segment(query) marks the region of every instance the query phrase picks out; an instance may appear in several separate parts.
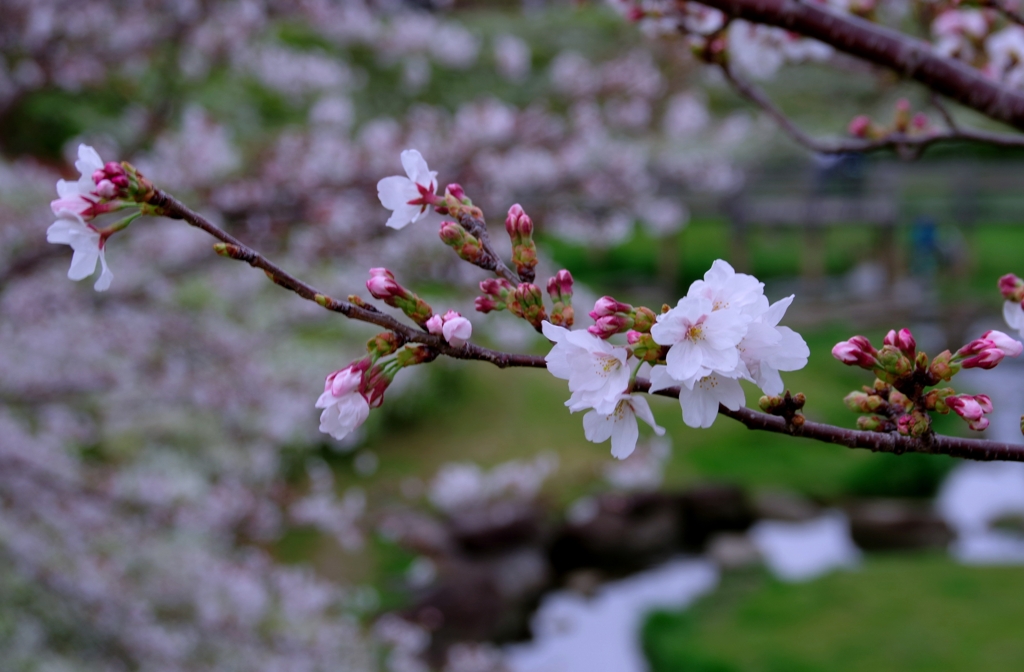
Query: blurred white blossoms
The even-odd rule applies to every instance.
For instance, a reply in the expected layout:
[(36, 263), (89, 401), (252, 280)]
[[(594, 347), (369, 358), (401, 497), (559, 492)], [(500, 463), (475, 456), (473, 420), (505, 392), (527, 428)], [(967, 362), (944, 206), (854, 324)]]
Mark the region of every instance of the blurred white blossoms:
[(365, 397), (360, 392), (364, 375), (370, 360), (362, 360), (329, 375), (326, 380), (323, 392), (315, 404), (316, 408), (323, 409), (320, 419), (320, 431), (329, 435), (339, 441), (363, 424), (369, 415), (370, 407)]
[(401, 161), (408, 177), (392, 176), (381, 179), (377, 185), (379, 199), (384, 207), (393, 211), (385, 226), (400, 229), (420, 219), (434, 200), (437, 188), (436, 172), (431, 170), (418, 150), (404, 150), (401, 155)]

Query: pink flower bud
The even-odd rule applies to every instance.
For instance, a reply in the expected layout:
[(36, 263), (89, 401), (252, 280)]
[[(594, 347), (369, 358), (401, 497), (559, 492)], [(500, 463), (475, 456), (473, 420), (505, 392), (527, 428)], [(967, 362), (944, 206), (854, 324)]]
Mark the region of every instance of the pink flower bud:
[(371, 408), (377, 408), (382, 404), (384, 394), (387, 388), (393, 380), (393, 374), (389, 374), (381, 365), (375, 365), (364, 375), (362, 384), (359, 391), (364, 397)]
[(622, 303), (609, 296), (604, 296), (597, 300), (593, 310), (589, 314), (592, 319), (598, 320), (599, 318), (614, 315), (622, 316), (632, 314), (633, 308), (631, 305)]
[(984, 417), (977, 420), (972, 421), (968, 421), (969, 428), (975, 431), (982, 431), (988, 428), (990, 423), (989, 419)]
[(386, 269), (386, 268), (370, 268), (371, 279), (367, 281), (366, 285), (372, 296), (378, 299), (386, 300), (392, 298), (405, 296), (406, 292), (395, 280), (393, 273)]
[(573, 293), (573, 285), (574, 281), (571, 274), (568, 270), (562, 269), (555, 274), (547, 283), (547, 291), (553, 302), (554, 301), (568, 302), (571, 298)]
[(1020, 302), (1024, 297), (1024, 280), (1013, 274), (1006, 274), (999, 279), (998, 284), (999, 291), (1006, 300), (1016, 302)]
[(632, 325), (633, 320), (631, 318), (618, 315), (608, 315), (597, 319), (595, 324), (587, 328), (588, 332), (603, 339), (606, 339), (616, 334), (621, 333), (629, 329)]
[(928, 128), (929, 124), (928, 117), (923, 113), (919, 112), (914, 114), (911, 121), (912, 127), (916, 130), (924, 130)]
[(371, 364), (368, 358), (354, 362), (342, 369), (329, 374), (325, 381), (324, 391), (337, 398), (356, 391), (360, 388), (364, 374)]
[(479, 288), (483, 293), (493, 297), (504, 299), (511, 292), (515, 289), (513, 285), (505, 279), (497, 278), (493, 278), (479, 282)]
[(429, 333), (437, 335), (441, 335), (444, 321), (440, 315), (436, 314), (426, 321), (426, 327)]
[(628, 344), (635, 345), (641, 341), (644, 337), (644, 333), (633, 330), (629, 330), (626, 335)]
[(533, 224), (532, 220), (525, 212), (519, 204), (515, 204), (509, 208), (505, 222), (505, 227), (508, 234), (514, 241), (532, 236), (533, 230)]
[(855, 365), (867, 369), (873, 369), (877, 364), (876, 356), (877, 352), (871, 345), (867, 338), (860, 336), (855, 336), (847, 341), (838, 343), (832, 350), (832, 355), (837, 359), (847, 365)]
[(999, 364), (1005, 356), (1003, 352), (997, 348), (993, 347), (982, 350), (976, 354), (967, 358), (962, 361), (962, 366), (964, 369), (977, 368), (988, 370), (993, 368)]
[(1024, 349), (1024, 345), (1015, 339), (1002, 332), (994, 330), (990, 330), (982, 335), (982, 339), (991, 342), (993, 346), (1002, 351), (1005, 356), (1016, 357), (1020, 355)]
[(467, 197), (462, 186), (456, 183), (451, 183), (446, 188), (446, 195), (450, 195), (461, 202), (465, 201)]
[[(982, 407), (975, 398), (969, 395), (948, 396), (945, 401), (946, 405), (958, 415), (968, 421), (977, 421), (983, 417), (984, 411)], [(991, 406), (990, 401), (987, 406)]]
[(992, 412), (993, 408), (990, 397), (987, 395), (974, 395), (974, 399), (979, 405), (984, 413), (987, 414)]
[(454, 347), (460, 347), (466, 343), (471, 337), (472, 333), (472, 325), (469, 320), (450, 310), (445, 317), (442, 332), (446, 341)]
[(871, 125), (870, 119), (864, 115), (858, 115), (851, 120), (848, 126), (848, 131), (850, 135), (857, 137), (863, 138), (867, 136)]
[(479, 296), (474, 299), (475, 310), (482, 313), (487, 313), (504, 308), (504, 303), (500, 304), (500, 305), (491, 298), (487, 296)]
[(885, 345), (893, 346), (897, 348), (910, 359), (916, 358), (916, 342), (911, 333), (908, 329), (904, 328), (897, 332), (894, 330), (890, 330), (883, 341)]

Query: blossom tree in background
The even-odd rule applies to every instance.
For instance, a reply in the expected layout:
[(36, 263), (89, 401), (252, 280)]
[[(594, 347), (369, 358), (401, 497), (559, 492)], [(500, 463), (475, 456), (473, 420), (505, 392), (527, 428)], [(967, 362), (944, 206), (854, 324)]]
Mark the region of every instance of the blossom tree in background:
[[(672, 68), (707, 65), (796, 141), (818, 153), (893, 150), (910, 157), (937, 143), (964, 141), (1019, 147), (1016, 134), (966, 128), (942, 97), (1011, 127), (1024, 129), (1021, 20), (1010, 5), (932, 5), (909, 14), (875, 2), (615, 2), (646, 33), (677, 39), (678, 53), (640, 47), (604, 59), (565, 49), (553, 55), (532, 101), (516, 103), (485, 95), (450, 106), (426, 103), (360, 110), (366, 81), (386, 71), (411, 95), (488, 68), (488, 75), (519, 86), (537, 67), (527, 42), (509, 33), (485, 41), (449, 17), (386, 9), (389, 3), (143, 2), (116, 9), (106, 2), (19, 2), (1, 3), (0, 124), (14, 129), (34, 92), (76, 94), (116, 78), (129, 99), (103, 128), (81, 130), (98, 148), (70, 141), (78, 174), (54, 172), (59, 160), (7, 159), (0, 167), (4, 221), (0, 259), (0, 336), (5, 350), (0, 387), (1, 552), (16, 569), (0, 587), (22, 617), (0, 626), (10, 666), (75, 664), (84, 669), (195, 669), (198, 660), (225, 669), (310, 670), (371, 668), (371, 655), (355, 619), (368, 608), (363, 594), (277, 562), (267, 547), (292, 527), (315, 527), (346, 549), (363, 542), (365, 499), (358, 487), (337, 493), (328, 468), (309, 459), (299, 487), (282, 482), (279, 446), (318, 440), (316, 427), (339, 446), (358, 438), (365, 422), (404, 385), (403, 369), (447, 358), (543, 369), (568, 384), (567, 411), (582, 414), (583, 435), (624, 459), (645, 432), (661, 433), (649, 394), (677, 398), (685, 425), (709, 428), (720, 414), (756, 429), (884, 452), (922, 452), (977, 459), (1023, 460), (1020, 446), (936, 435), (931, 418), (953, 412), (973, 430), (984, 430), (993, 406), (987, 396), (958, 393), (950, 384), (962, 368), (991, 368), (1022, 350), (1015, 338), (990, 330), (954, 352), (923, 354), (907, 329), (891, 331), (878, 348), (858, 335), (834, 347), (837, 360), (870, 371), (875, 380), (845, 401), (860, 417), (857, 431), (804, 420), (805, 395), (788, 391), (781, 376), (806, 365), (809, 351), (802, 337), (781, 323), (795, 296), (770, 304), (759, 281), (719, 260), (682, 296), (664, 296), (665, 306), (633, 306), (606, 296), (582, 307), (570, 269), (551, 268), (534, 232), (608, 245), (627, 236), (636, 220), (657, 236), (685, 224), (689, 194), (726, 191), (739, 180), (731, 158), (767, 136), (764, 125), (712, 117), (702, 93), (680, 86)], [(786, 63), (809, 61), (842, 67), (838, 52), (899, 73), (934, 95), (935, 120), (901, 101), (889, 121), (856, 115), (844, 139), (819, 141), (796, 124), (754, 82), (784, 76)], [(298, 327), (322, 324), (317, 307), (381, 328), (349, 363), (332, 349), (298, 348), (287, 337)], [(259, 276), (207, 263), (208, 247), (189, 231), (153, 217), (180, 220), (217, 238), (216, 254), (249, 263), (308, 304), (272, 288)], [(253, 121), (247, 104), (213, 105), (208, 90), (190, 98), (184, 91), (207, 80), (244, 100), (245, 84), (259, 85), (267, 121)], [(481, 334), (506, 332), (515, 319), (547, 354), (518, 354), (479, 346)], [(1024, 330), (1024, 282), (1008, 275), (1000, 284), (1011, 329)], [(480, 291), (474, 302), (442, 305), (419, 288), (438, 280)], [(95, 276), (96, 296), (68, 292), (58, 278), (57, 262), (73, 281)], [(760, 412), (746, 408), (742, 379), (761, 388)], [(505, 235), (488, 229), (484, 213), (505, 213)], [(12, 133), (3, 154), (20, 154)], [(90, 462), (92, 445), (111, 451)], [(373, 66), (348, 54), (370, 52)], [(698, 56), (680, 67), (678, 51)], [(338, 299), (316, 287), (341, 287)]]

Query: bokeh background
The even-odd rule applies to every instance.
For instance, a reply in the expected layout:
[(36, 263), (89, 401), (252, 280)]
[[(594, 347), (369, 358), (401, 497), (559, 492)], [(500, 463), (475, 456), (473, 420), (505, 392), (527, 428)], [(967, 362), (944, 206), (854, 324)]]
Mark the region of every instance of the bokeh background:
[[(71, 250), (44, 242), (56, 179), (73, 177), (78, 143), (93, 144), (105, 160), (130, 160), (153, 180), (292, 272), (334, 295), (359, 294), (371, 266), (386, 266), (435, 306), (473, 314), (475, 340), (501, 349), (542, 354), (547, 344), (519, 320), (471, 310), (479, 269), (456, 263), (428, 220), (394, 233), (376, 197), (376, 180), (400, 172), (399, 152), (419, 148), (444, 184), (458, 181), (487, 214), (497, 239), (506, 208), (520, 201), (536, 222), (542, 278), (567, 267), (577, 280), (577, 315), (600, 294), (654, 307), (673, 302), (720, 257), (765, 281), (768, 298), (797, 297), (786, 319), (812, 348), (808, 368), (784, 376), (789, 389), (806, 393), (808, 418), (852, 427), (841, 397), (871, 380), (831, 359), (831, 345), (858, 332), (878, 340), (889, 328), (911, 327), (922, 348), (934, 354), (1001, 324), (997, 277), (1021, 268), (1019, 153), (967, 146), (938, 149), (912, 164), (888, 156), (815, 158), (795, 146), (692, 58), (684, 42), (643, 32), (603, 3), (491, 2), (0, 0), (0, 668), (7, 670), (448, 670), (452, 672), (713, 671), (1019, 670), (1024, 660), (1017, 624), (1024, 615), (1024, 472), (1011, 465), (959, 465), (945, 457), (879, 455), (752, 432), (723, 418), (707, 431), (686, 428), (673, 401), (652, 402), (666, 439), (644, 436), (636, 455), (617, 463), (564, 408), (565, 384), (538, 370), (501, 371), (482, 363), (440, 362), (403, 373), (361, 431), (341, 444), (318, 433), (316, 402), (324, 375), (359, 357), (373, 330), (303, 303), (248, 267), (215, 257), (205, 234), (168, 220), (140, 220), (106, 247), (115, 282), (106, 294), (65, 278)], [(924, 93), (820, 49), (804, 64), (752, 62), (751, 71), (798, 121), (818, 133), (839, 133), (858, 112), (888, 118), (900, 97), (926, 107)], [(1020, 441), (1021, 367), (1008, 362), (964, 381), (964, 391), (989, 392), (998, 406), (989, 437)], [(963, 435), (963, 424), (941, 417), (938, 431)]]

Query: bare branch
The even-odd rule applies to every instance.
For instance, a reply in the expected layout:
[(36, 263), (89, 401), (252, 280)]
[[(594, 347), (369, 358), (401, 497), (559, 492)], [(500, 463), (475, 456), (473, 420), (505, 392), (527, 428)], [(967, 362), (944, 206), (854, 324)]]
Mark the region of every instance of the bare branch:
[[(852, 15), (835, 12), (824, 3), (806, 2), (799, 0), (700, 0), (702, 4), (718, 9), (730, 17), (778, 27), (825, 43), (840, 51), (890, 69), (901, 75), (919, 82), (931, 90), (1000, 122), (1024, 131), (1024, 92), (1011, 89), (985, 77), (981, 72), (960, 61), (938, 54), (929, 43)], [(687, 0), (677, 0), (681, 5)]]
[(937, 97), (933, 101), (951, 130), (926, 132), (916, 134), (892, 133), (883, 138), (873, 140), (851, 139), (828, 142), (819, 140), (809, 135), (793, 122), (761, 89), (737, 76), (727, 65), (722, 64), (721, 68), (727, 80), (736, 91), (763, 110), (797, 143), (817, 153), (828, 154), (866, 153), (890, 148), (913, 158), (933, 144), (949, 142), (973, 142), (1005, 147), (1024, 147), (1024, 136), (994, 133), (959, 128)]

